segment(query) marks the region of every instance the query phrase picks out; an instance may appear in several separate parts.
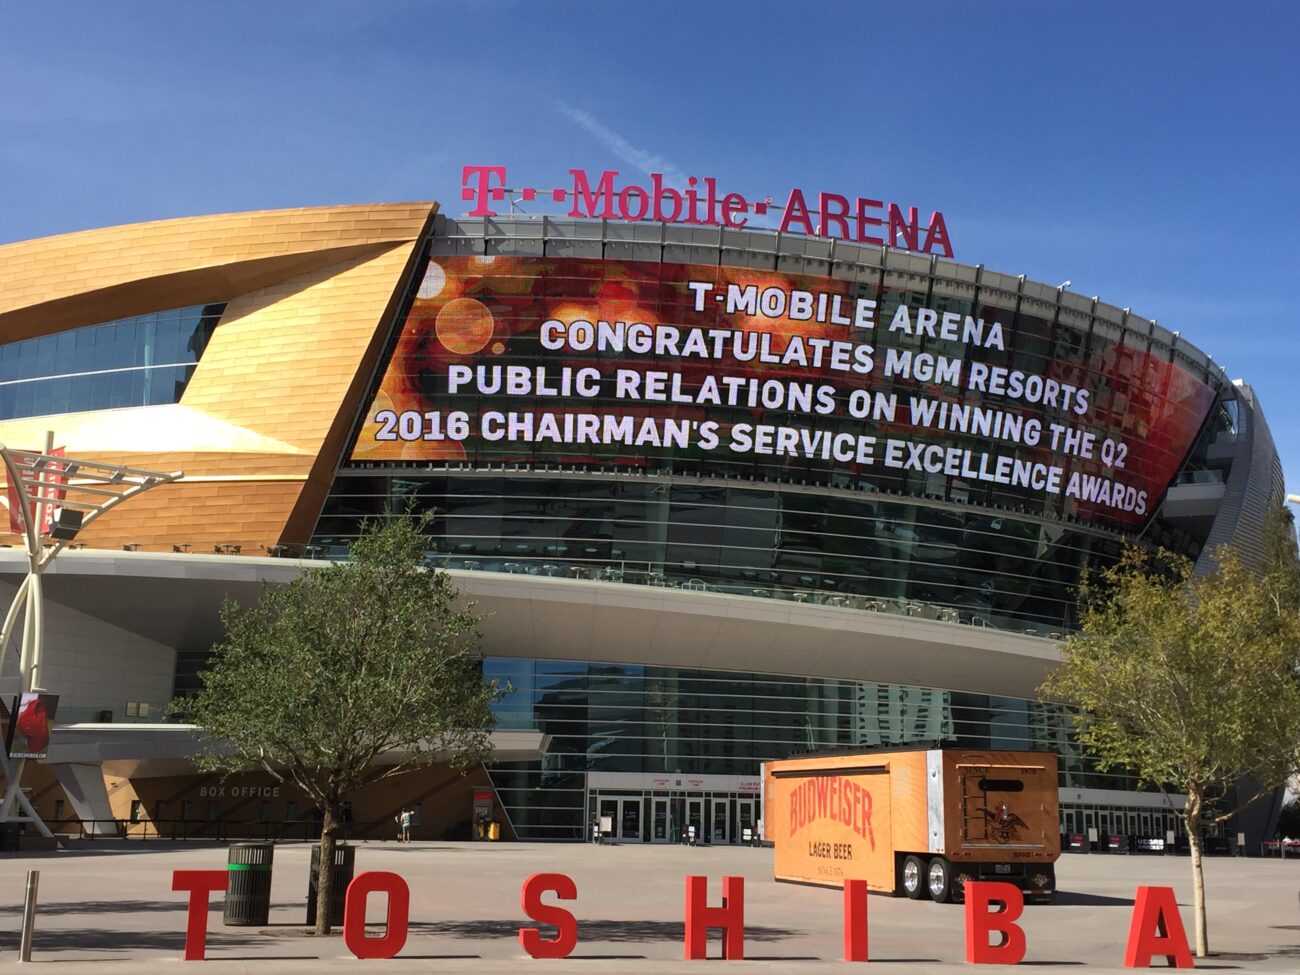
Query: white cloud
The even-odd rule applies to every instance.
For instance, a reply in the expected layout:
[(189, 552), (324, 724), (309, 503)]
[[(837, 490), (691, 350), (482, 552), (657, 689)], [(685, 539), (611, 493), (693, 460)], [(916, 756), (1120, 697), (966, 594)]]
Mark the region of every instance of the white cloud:
[(620, 160), (648, 175), (654, 172), (662, 173), (666, 184), (684, 187), (688, 177), (674, 163), (660, 156), (633, 145), (616, 132), (604, 125), (589, 113), (584, 110), (573, 107), (562, 101), (556, 101), (557, 110), (590, 134)]

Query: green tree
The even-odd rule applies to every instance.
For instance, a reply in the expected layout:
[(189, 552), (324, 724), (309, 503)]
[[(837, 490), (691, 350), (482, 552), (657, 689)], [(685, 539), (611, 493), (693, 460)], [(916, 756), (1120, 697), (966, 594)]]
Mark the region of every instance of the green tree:
[[(1215, 572), (1197, 576), (1190, 560), (1164, 552), (1155, 555), (1130, 547), (1117, 565), (1086, 581), (1081, 594), (1081, 629), (1063, 642), (1061, 663), (1039, 691), (1044, 700), (1064, 701), (1082, 709), (1076, 720), (1079, 740), (1098, 756), (1101, 768), (1120, 767), (1134, 771), (1146, 784), (1187, 795), (1182, 815), (1189, 841), (1194, 885), (1196, 954), (1208, 953), (1201, 829), (1221, 823), (1253, 801), (1281, 786), (1300, 768), (1300, 682), (1296, 681), (1300, 647), (1300, 618), (1293, 530), (1289, 548), (1277, 541), (1278, 519), (1272, 520), (1268, 561), (1263, 574), (1246, 569), (1232, 550), (1220, 550)], [(1254, 794), (1241, 797), (1233, 786), (1251, 781)]]
[(458, 600), (448, 574), (420, 566), (426, 547), (423, 519), (408, 517), (365, 523), (346, 563), (307, 570), (291, 583), (265, 586), (258, 603), (246, 608), (228, 602), (221, 611), (227, 637), (214, 650), (197, 697), (176, 704), (181, 712), (201, 728), (206, 744), (198, 764), (207, 770), (232, 772), (261, 768), (296, 785), (323, 810), (316, 933), (329, 933), (330, 866), (347, 796), (377, 781), (420, 765), (443, 760), (463, 769), (489, 755), (492, 703), (500, 695), (496, 683), (483, 680), (476, 615)]

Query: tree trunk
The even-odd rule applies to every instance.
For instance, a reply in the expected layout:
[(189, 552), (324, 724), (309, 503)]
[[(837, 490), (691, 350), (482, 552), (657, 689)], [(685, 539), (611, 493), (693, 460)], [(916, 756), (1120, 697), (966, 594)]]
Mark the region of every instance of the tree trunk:
[(1195, 952), (1198, 957), (1208, 956), (1208, 937), (1206, 916), (1201, 834), (1203, 798), (1198, 790), (1189, 790), (1184, 818), (1188, 832), (1188, 837), (1193, 876), (1193, 881), (1195, 928)]
[(332, 804), (325, 804), (323, 812), (322, 832), (320, 838), (320, 854), (317, 878), (317, 902), (315, 935), (328, 935), (331, 929), (330, 918), (330, 902), (332, 894), (333, 865), (337, 834), (340, 823), (340, 817)]

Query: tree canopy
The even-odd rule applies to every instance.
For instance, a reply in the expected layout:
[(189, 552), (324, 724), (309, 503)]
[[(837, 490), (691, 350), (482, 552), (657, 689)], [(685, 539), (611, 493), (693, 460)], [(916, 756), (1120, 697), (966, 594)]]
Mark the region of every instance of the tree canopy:
[[(1128, 549), (1117, 565), (1085, 581), (1081, 591), (1081, 630), (1064, 640), (1061, 663), (1039, 691), (1045, 699), (1070, 703), (1081, 709), (1076, 719), (1078, 739), (1098, 757), (1100, 768), (1123, 767), (1135, 772), (1144, 783), (1188, 796), (1182, 812), (1192, 850), (1196, 896), (1198, 954), (1206, 952), (1200, 833), (1204, 826), (1222, 822), (1251, 801), (1283, 785), (1300, 767), (1300, 576), (1289, 518), (1271, 516), (1264, 572), (1250, 572), (1230, 548), (1217, 552), (1217, 569), (1198, 576), (1190, 560), (1170, 553)], [(1224, 802), (1240, 783), (1250, 783), (1249, 794)]]
[[(329, 860), (346, 796), (375, 781), (436, 760), (463, 768), (487, 756), (493, 719), (490, 706), (500, 693), (495, 683), (483, 680), (475, 613), (460, 603), (448, 574), (422, 567), (426, 544), (423, 519), (409, 516), (365, 523), (346, 563), (308, 570), (287, 584), (266, 586), (256, 604), (245, 608), (228, 602), (221, 611), (227, 637), (214, 648), (197, 697), (177, 705), (200, 728), (209, 746), (197, 761), (204, 769), (231, 772), (262, 768), (278, 779), (292, 781), (324, 811), (322, 865)], [(318, 931), (328, 930), (327, 871), (322, 870)]]

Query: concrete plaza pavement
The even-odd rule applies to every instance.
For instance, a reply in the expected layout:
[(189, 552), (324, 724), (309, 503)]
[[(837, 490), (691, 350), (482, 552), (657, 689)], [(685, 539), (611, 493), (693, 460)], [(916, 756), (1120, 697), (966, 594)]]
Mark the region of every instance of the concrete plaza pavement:
[[(728, 847), (434, 843), (360, 843), (356, 870), (391, 870), (404, 876), (411, 890), (410, 938), (398, 959), (382, 962), (353, 959), (338, 936), (320, 940), (302, 933), (309, 846), (296, 843), (276, 847), (270, 925), (265, 928), (222, 927), (220, 896), (211, 902), (206, 973), (301, 973), (344, 971), (501, 973), (518, 971), (628, 973), (698, 972), (701, 963), (683, 961), (684, 876), (703, 873), (710, 878), (710, 904), (718, 904), (722, 875), (745, 877), (746, 960), (711, 964), (765, 972), (829, 970), (842, 966), (841, 895), (835, 890), (773, 882), (771, 850)], [(188, 895), (170, 890), (173, 869), (223, 869), (227, 850), (216, 844), (102, 841), (77, 843), (64, 852), (0, 856), (0, 969), (15, 968), (26, 870), (40, 869), (40, 903), (33, 963), (60, 963), (56, 971), (97, 973), (175, 971), (181, 958)], [(1190, 940), (1192, 933), (1190, 865), (1186, 857), (1067, 855), (1058, 864), (1059, 897), (1054, 905), (1028, 906), (1021, 922), (1029, 941), (1024, 967), (1067, 966), (1100, 973), (1121, 971), (1135, 888), (1140, 884), (1173, 886)], [(1206, 863), (1212, 956), (1197, 967), (1254, 972), (1293, 972), (1300, 968), (1300, 860), (1210, 859)], [(873, 895), (869, 900), (871, 953), (875, 970), (919, 975), (965, 969), (963, 908)], [(579, 920), (579, 943), (571, 959), (530, 960), (519, 946), (520, 884), (529, 873), (567, 872), (577, 882), (578, 900), (564, 904)], [(372, 898), (369, 921), (382, 924), (384, 897)], [(719, 935), (710, 936), (710, 958), (719, 955)]]

